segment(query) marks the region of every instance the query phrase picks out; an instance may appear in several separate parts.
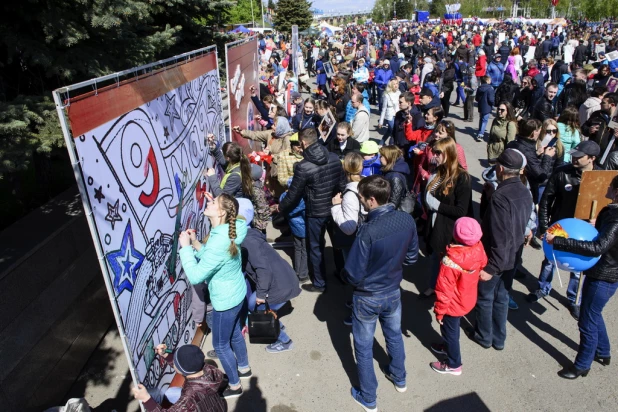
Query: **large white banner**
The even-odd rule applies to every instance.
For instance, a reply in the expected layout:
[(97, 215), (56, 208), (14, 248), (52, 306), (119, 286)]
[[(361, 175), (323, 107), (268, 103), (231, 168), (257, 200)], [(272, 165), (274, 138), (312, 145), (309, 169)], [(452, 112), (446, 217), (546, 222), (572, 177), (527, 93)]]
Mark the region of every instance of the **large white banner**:
[(212, 132), (223, 142), (225, 131), (221, 115), (221, 101), (216, 52), (212, 50), (195, 59), (141, 79), (71, 99), (65, 110), (72, 129), (66, 145), (80, 163), (76, 173), (86, 209), (91, 209), (90, 223), (94, 241), (101, 256), (101, 265), (121, 333), (126, 335), (125, 345), (135, 378), (146, 386), (158, 401), (176, 372), (155, 356), (154, 347), (161, 342), (172, 348), (191, 343), (196, 330), (196, 321), (191, 318), (191, 287), (182, 270), (178, 253), (179, 232), (194, 227), (200, 239), (208, 233), (208, 221), (202, 213), (206, 205), (205, 193), (209, 188), (203, 173), (204, 167), (212, 167), (213, 161), (205, 144), (205, 136)]

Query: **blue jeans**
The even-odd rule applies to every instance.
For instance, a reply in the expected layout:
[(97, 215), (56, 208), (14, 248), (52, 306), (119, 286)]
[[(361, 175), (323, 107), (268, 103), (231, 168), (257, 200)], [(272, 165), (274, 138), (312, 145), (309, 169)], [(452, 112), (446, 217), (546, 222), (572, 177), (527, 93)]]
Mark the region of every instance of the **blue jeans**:
[(508, 293), (501, 274), (492, 276), (489, 281), (479, 281), (478, 286), (478, 295), (476, 307), (476, 316), (475, 339), (482, 345), (488, 347), (493, 345), (499, 348), (503, 348), (506, 340), (506, 327), (508, 311)]
[(482, 137), (485, 133), (486, 127), (488, 123), (490, 115), (490, 113), (484, 114), (479, 113), (479, 130), (477, 135)]
[(603, 308), (615, 293), (618, 287), (618, 283), (612, 283), (590, 278), (586, 278), (583, 285), (580, 315), (578, 324), (580, 332), (580, 342), (577, 355), (574, 364), (577, 369), (589, 369), (594, 359), (595, 354), (601, 357), (607, 357), (611, 356), (609, 337), (608, 336), (602, 313)]
[(241, 314), (246, 308), (247, 301), (244, 298), (239, 304), (232, 308), (224, 311), (213, 310), (213, 345), (222, 366), (229, 379), (230, 386), (236, 386), (240, 384), (240, 380), (238, 374), (238, 369), (245, 369), (249, 368), (249, 364), (246, 344), (241, 332)]
[(310, 267), (313, 273), (313, 285), (318, 288), (325, 288), (326, 282), (324, 277), (326, 269), (324, 259), (325, 235), (326, 227), (330, 218), (331, 217), (306, 217), (306, 227), (307, 235), (306, 240), (307, 244)]
[(457, 368), (462, 365), (460, 347), (460, 321), (461, 317), (452, 317), (448, 315), (444, 315), (440, 328), (447, 354), (447, 366), (451, 368)]
[(466, 95), (463, 87), (459, 85), (458, 85), (456, 89), (456, 102), (453, 104), (458, 105), (461, 99), (462, 104), (465, 103), (466, 99)]
[[(284, 326), (279, 319), (280, 327), (280, 333), (278, 339), (280, 342), (286, 343), (291, 339), (284, 330)], [(249, 295), (248, 300), (248, 308), (250, 312), (254, 311), (256, 303), (256, 292), (254, 291)], [(288, 301), (281, 303), (273, 303), (269, 302), (269, 306), (271, 310), (275, 311), (275, 312), (285, 305)], [(265, 304), (260, 304), (257, 308), (257, 310), (265, 310)]]
[[(543, 294), (545, 296), (549, 295), (552, 289), (552, 283), (554, 271), (554, 263), (545, 258), (542, 263), (541, 270), (539, 276), (539, 289)], [(575, 306), (575, 303), (580, 276), (580, 272), (571, 272), (570, 275), (567, 291), (567, 297), (571, 304)]]
[(373, 365), (373, 343), (376, 325), (379, 319), (386, 342), (386, 349), (391, 362), (387, 370), (397, 383), (404, 384), (406, 379), (405, 362), (405, 352), (401, 329), (401, 298), (400, 290), (372, 296), (360, 296), (355, 294), (353, 297), (352, 326), (355, 354), (360, 385), (359, 394), (368, 405), (375, 405), (376, 399), (377, 382)]
[(385, 133), (382, 138), (382, 144), (386, 144), (387, 139), (392, 136), (394, 139), (394, 118), (391, 120), (384, 120), (385, 124), (387, 127), (387, 129)]
[(378, 105), (379, 111), (380, 113), (382, 112), (383, 102), (382, 104), (383, 94), (385, 90), (385, 87), (381, 86), (376, 86), (377, 91)]

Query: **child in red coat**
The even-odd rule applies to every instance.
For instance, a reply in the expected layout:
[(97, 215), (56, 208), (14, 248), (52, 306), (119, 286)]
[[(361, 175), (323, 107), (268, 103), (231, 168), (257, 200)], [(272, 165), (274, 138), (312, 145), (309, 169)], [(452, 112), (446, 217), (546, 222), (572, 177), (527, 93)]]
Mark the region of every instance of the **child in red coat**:
[(460, 331), (460, 319), (473, 309), (477, 300), (477, 288), (481, 269), (487, 264), (487, 257), (481, 242), (482, 232), (480, 225), (474, 218), (462, 217), (455, 222), (453, 234), (454, 243), (447, 247), (446, 254), (441, 263), (436, 288), (436, 302), (434, 308), (435, 315), (440, 327), (444, 343), (431, 345), (431, 349), (434, 353), (447, 356), (445, 360), (430, 363), (430, 367), (438, 373), (460, 375), (462, 371), (462, 365), (459, 341)]

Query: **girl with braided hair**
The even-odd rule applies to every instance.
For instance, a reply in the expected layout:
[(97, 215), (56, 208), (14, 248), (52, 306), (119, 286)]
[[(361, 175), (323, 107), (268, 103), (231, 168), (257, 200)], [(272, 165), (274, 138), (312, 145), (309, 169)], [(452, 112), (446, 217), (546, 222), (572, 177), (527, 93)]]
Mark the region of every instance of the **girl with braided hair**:
[(209, 218), (211, 228), (210, 233), (201, 243), (197, 240), (195, 230), (190, 229), (181, 233), (179, 239), (181, 248), (179, 252), (184, 271), (191, 284), (207, 283), (213, 308), (213, 345), (223, 368), (229, 379), (229, 386), (222, 395), (227, 398), (239, 397), (242, 393), (240, 378), (250, 378), (252, 375), (248, 359), (246, 344), (241, 332), (241, 315), (247, 311), (245, 298), (247, 291), (245, 279), (242, 270), (240, 247), (247, 233), (246, 219), (238, 215), (239, 204), (235, 198), (223, 192), (215, 199), (208, 195), (208, 203), (203, 215)]

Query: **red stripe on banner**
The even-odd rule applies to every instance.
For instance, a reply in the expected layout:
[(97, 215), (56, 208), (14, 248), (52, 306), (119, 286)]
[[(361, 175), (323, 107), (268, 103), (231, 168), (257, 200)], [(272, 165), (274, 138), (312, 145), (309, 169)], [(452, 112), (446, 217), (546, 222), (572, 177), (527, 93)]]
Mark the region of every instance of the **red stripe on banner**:
[(121, 82), (119, 86), (114, 84), (101, 89), (96, 92), (90, 92), (70, 99), (70, 104), (67, 109), (73, 137), (78, 137), (94, 129), (99, 126), (135, 109), (180, 86), (195, 79), (208, 72), (217, 69), (216, 53), (212, 51), (191, 61), (149, 73), (143, 76)]

